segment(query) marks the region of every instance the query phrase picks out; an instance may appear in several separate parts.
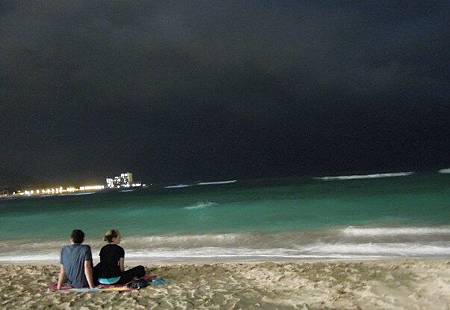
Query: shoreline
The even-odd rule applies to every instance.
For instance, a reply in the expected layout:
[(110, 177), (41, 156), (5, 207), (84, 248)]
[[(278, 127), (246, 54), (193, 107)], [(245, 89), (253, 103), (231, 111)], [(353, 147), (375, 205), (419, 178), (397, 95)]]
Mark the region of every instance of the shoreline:
[[(375, 263), (390, 262), (394, 263), (409, 262), (450, 262), (450, 257), (409, 257), (387, 256), (381, 257), (373, 257), (341, 258), (262, 258), (258, 257), (252, 258), (220, 258), (202, 259), (198, 258), (188, 259), (183, 258), (165, 259), (154, 259), (150, 258), (144, 259), (126, 258), (126, 263), (133, 265), (137, 264), (146, 266), (151, 265), (193, 265), (216, 264), (247, 264), (270, 263), (284, 264), (287, 263), (343, 263)], [(59, 266), (59, 260), (25, 260), (13, 262), (13, 261), (0, 261), (0, 266), (15, 265), (39, 265), (37, 266), (46, 265), (48, 266), (55, 265)], [(98, 258), (93, 258), (94, 265), (98, 262)]]
[[(90, 293), (71, 293), (49, 292), (48, 284), (57, 280), (58, 264), (0, 264), (0, 308), (42, 308), (51, 307), (62, 309), (86, 307), (90, 309), (109, 309), (113, 308), (144, 309), (152, 308), (167, 309), (185, 308), (190, 309), (275, 309), (322, 309), (327, 308), (340, 309), (447, 309), (450, 305), (450, 258), (435, 260), (412, 259), (365, 261), (337, 261), (255, 262), (225, 262), (203, 263), (147, 262), (145, 266), (148, 274), (155, 274), (170, 281), (168, 285), (145, 288), (141, 290), (127, 293), (108, 292)], [(129, 267), (136, 264), (128, 262)]]

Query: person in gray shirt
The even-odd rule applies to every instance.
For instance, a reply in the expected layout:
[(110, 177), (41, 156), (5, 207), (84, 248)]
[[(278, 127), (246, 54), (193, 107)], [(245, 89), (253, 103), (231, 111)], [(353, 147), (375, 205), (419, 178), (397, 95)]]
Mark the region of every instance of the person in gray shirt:
[(71, 244), (63, 247), (61, 251), (60, 260), (60, 271), (57, 286), (58, 291), (66, 281), (72, 288), (83, 288), (85, 287), (94, 288), (94, 284), (92, 266), (92, 253), (89, 245), (82, 244), (84, 240), (84, 232), (77, 229), (72, 231), (71, 236)]

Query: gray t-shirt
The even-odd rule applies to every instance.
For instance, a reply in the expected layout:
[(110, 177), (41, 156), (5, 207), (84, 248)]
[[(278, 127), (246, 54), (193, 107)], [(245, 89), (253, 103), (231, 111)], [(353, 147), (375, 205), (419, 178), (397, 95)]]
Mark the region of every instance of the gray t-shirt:
[(68, 280), (68, 282), (72, 287), (76, 288), (89, 287), (84, 271), (84, 261), (92, 261), (92, 255), (91, 251), (90, 246), (81, 244), (72, 244), (63, 247), (61, 251), (60, 259), (60, 263), (64, 266), (64, 270)]

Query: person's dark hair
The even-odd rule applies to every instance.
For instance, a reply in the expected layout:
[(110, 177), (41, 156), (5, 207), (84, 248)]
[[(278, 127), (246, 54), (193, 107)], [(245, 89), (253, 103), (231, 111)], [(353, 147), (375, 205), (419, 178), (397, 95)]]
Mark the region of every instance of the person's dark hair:
[(104, 237), (104, 241), (108, 241), (106, 242), (111, 243), (113, 239), (119, 236), (119, 231), (116, 229), (112, 229), (106, 232)]
[(72, 231), (71, 236), (72, 241), (77, 244), (81, 244), (84, 240), (85, 235), (83, 231), (78, 229), (76, 229)]

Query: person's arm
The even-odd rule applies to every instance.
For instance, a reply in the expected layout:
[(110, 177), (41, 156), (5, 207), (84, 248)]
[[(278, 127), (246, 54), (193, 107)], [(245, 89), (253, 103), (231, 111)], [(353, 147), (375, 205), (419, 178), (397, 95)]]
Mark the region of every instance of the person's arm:
[(57, 286), (57, 290), (60, 290), (62, 286), (66, 279), (64, 268), (62, 264), (60, 266), (60, 270), (58, 278)]
[(120, 271), (123, 272), (125, 271), (124, 264), (124, 262), (125, 252), (123, 248), (119, 246), (118, 248), (119, 250), (119, 256), (120, 258), (118, 263), (119, 265)]
[(84, 270), (85, 274), (88, 284), (91, 289), (95, 287), (93, 276), (92, 261), (88, 260), (85, 260), (84, 265)]
[(119, 263), (118, 261), (119, 268), (121, 272), (124, 272), (125, 268), (124, 267), (124, 257), (122, 257), (119, 259)]

